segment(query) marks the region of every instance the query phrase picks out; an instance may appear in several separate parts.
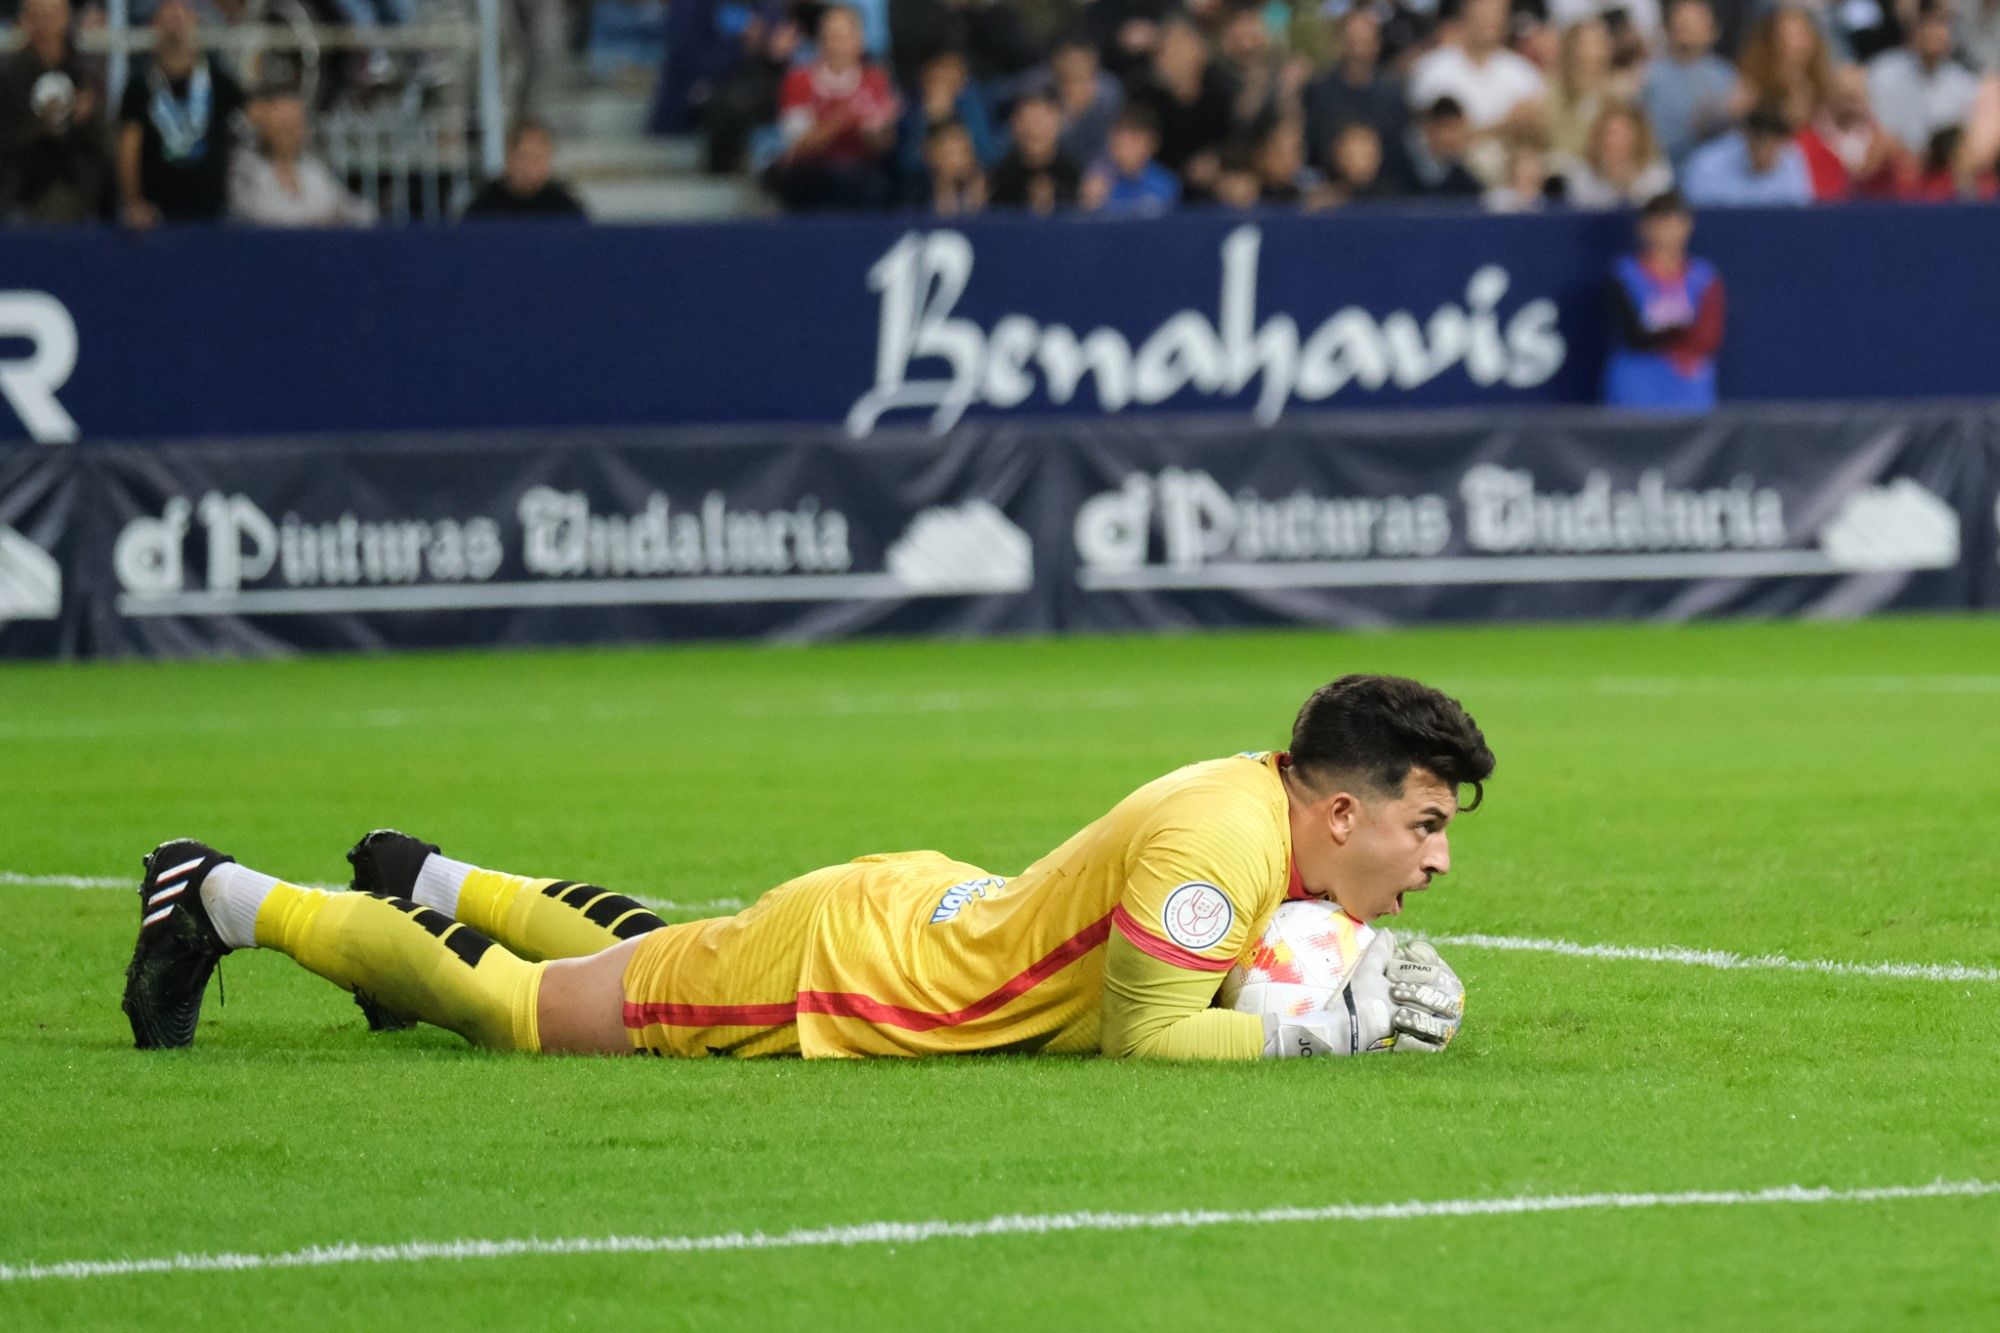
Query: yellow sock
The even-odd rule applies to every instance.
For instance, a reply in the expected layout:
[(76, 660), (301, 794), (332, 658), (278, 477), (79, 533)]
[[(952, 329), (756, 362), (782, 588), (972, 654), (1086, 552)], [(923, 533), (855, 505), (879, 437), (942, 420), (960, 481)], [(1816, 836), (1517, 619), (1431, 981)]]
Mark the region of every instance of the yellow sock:
[(457, 920), (497, 940), (519, 956), (534, 961), (588, 956), (665, 925), (661, 919), (635, 900), (591, 885), (565, 881), (526, 878), (483, 869), (472, 869), (459, 887), (455, 916)]
[(312, 972), (349, 991), (363, 993), (390, 1010), (455, 1031), (480, 1047), (505, 1051), (539, 1051), (536, 1006), (544, 967), (513, 955), (473, 929), (411, 902), (356, 893), (331, 893), (280, 883), (270, 890), (255, 914), (255, 944), (284, 952)]

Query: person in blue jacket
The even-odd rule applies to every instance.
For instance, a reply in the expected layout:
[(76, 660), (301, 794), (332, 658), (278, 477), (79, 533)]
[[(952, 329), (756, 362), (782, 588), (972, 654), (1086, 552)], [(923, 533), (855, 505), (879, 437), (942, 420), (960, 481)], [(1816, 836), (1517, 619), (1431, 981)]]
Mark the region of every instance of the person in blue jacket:
[(1667, 191), (1645, 204), (1638, 219), (1638, 251), (1617, 261), (1611, 283), (1612, 349), (1605, 368), (1603, 398), (1606, 405), (1654, 411), (1699, 412), (1713, 408), (1717, 400), (1716, 360), (1724, 335), (1725, 303), (1723, 282), (1712, 264), (1687, 253), (1694, 224), (1688, 205), (1676, 191)]

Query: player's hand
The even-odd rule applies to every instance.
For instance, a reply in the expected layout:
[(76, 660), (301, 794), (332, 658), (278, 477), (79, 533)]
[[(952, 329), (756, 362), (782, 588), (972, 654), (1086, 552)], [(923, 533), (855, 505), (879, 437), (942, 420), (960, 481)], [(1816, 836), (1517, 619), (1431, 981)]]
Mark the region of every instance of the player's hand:
[[(1411, 1049), (1440, 1049), (1456, 1035), (1464, 1014), (1465, 988), (1459, 977), (1428, 942), (1416, 939), (1396, 947), (1385, 969), (1392, 1000), (1399, 1006), (1421, 1011), (1443, 1025), (1427, 1024), (1425, 1034), (1410, 1032)], [(1428, 1031), (1442, 1031), (1442, 1039), (1428, 1035)]]
[[(1443, 979), (1438, 974), (1414, 969), (1439, 968), (1448, 975), (1449, 969), (1420, 955), (1400, 961), (1392, 931), (1379, 930), (1357, 962), (1342, 995), (1343, 1006), (1299, 1015), (1265, 1015), (1265, 1056), (1275, 1058), (1360, 1054), (1377, 1051), (1436, 1052), (1448, 1045), (1457, 1028), (1456, 1010), (1462, 1010), (1462, 986), (1458, 986), (1456, 998), (1429, 982)], [(1391, 981), (1391, 969), (1400, 964), (1411, 969), (1408, 981)], [(1436, 957), (1427, 944), (1418, 947)]]
[(1440, 1052), (1456, 1035), (1463, 1018), (1465, 993), (1463, 983), (1429, 943), (1418, 940), (1396, 946), (1384, 970), (1394, 1014), (1395, 1050)]

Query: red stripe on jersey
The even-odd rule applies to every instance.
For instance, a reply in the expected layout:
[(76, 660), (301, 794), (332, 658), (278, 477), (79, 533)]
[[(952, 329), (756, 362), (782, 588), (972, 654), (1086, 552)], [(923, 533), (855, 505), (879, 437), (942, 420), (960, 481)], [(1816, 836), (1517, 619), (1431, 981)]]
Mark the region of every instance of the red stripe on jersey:
[(1218, 972), (1228, 971), (1233, 965), (1234, 959), (1212, 959), (1186, 949), (1179, 945), (1154, 935), (1121, 905), (1114, 910), (1113, 919), (1120, 934), (1136, 947), (1153, 957), (1174, 966), (1192, 970)]
[(887, 1003), (862, 994), (846, 992), (802, 991), (798, 998), (799, 1012), (857, 1019), (918, 1032), (961, 1025), (987, 1016), (1022, 995), (1106, 941), (1110, 932), (1112, 917), (1106, 916), (1057, 946), (1051, 952), (983, 998), (959, 1010), (946, 1012), (927, 1011)]
[(623, 1013), (625, 1027), (635, 1029), (656, 1025), (683, 1027), (781, 1027), (796, 1021), (796, 1005), (788, 1003), (737, 1005), (705, 1005), (670, 1003), (636, 1003), (627, 1001)]

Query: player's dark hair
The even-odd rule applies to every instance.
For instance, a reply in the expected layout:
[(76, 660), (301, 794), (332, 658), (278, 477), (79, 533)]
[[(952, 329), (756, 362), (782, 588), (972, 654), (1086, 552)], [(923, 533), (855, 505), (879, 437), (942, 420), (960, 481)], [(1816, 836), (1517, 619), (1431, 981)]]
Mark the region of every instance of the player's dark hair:
[(1479, 727), (1456, 700), (1415, 680), (1391, 676), (1356, 674), (1342, 677), (1313, 692), (1295, 720), (1289, 752), (1293, 769), (1310, 784), (1321, 785), (1337, 779), (1360, 780), (1383, 793), (1400, 793), (1411, 768), (1424, 767), (1454, 789), (1470, 785), (1473, 797), (1460, 808), (1475, 809), (1483, 798), (1483, 782), (1492, 774), (1496, 761)]

